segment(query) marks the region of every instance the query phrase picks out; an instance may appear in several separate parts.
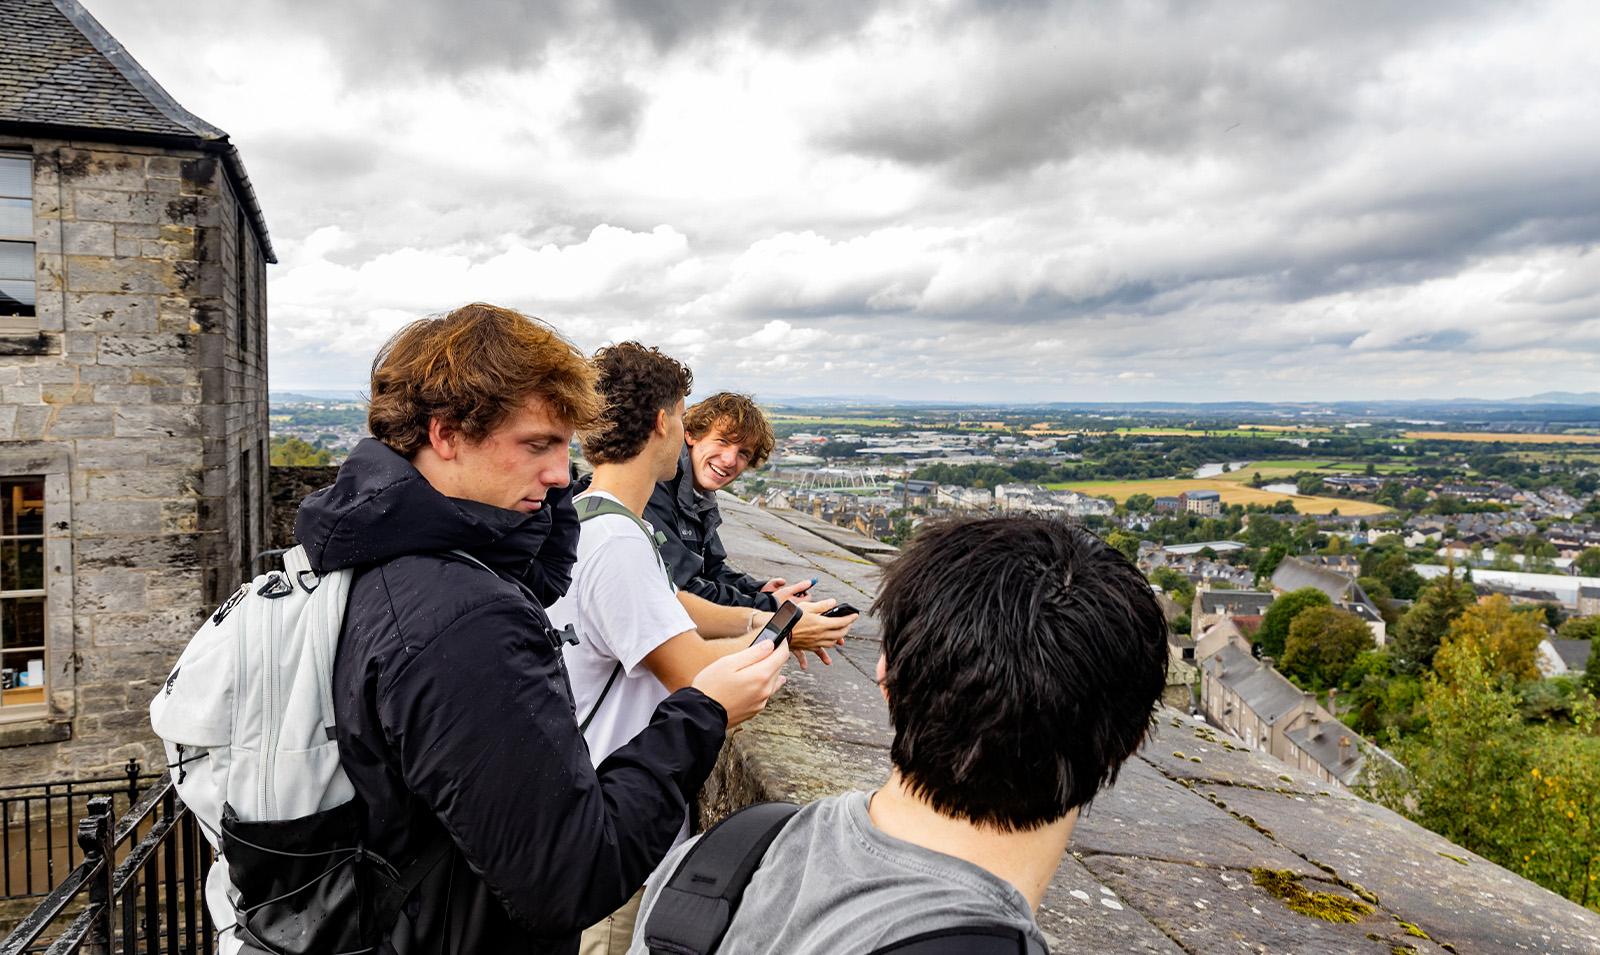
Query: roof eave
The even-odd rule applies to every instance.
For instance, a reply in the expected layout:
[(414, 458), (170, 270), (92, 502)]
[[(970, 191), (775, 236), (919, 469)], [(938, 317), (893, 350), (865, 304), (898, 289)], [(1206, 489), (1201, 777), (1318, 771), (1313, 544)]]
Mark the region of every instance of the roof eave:
[(225, 136), (217, 139), (120, 129), (17, 121), (0, 119), (0, 133), (23, 138), (55, 139), (98, 142), (111, 144), (186, 149), (211, 153), (220, 157), (231, 183), (245, 208), (267, 263), (277, 264), (278, 260), (273, 249), (260, 204), (237, 148)]

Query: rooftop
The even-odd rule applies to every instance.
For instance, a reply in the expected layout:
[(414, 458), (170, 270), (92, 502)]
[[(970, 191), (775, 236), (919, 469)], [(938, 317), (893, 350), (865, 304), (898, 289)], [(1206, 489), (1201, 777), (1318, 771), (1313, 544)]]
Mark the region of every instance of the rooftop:
[[(1162, 709), (1154, 737), (1077, 824), (1070, 850), (1047, 891), (1038, 919), (1055, 952), (1100, 951), (1153, 953), (1264, 952), (1414, 952), (1600, 952), (1600, 917), (1388, 811), (1272, 759), (1185, 715)], [(832, 666), (788, 671), (788, 683), (763, 714), (737, 730), (702, 798), (702, 815), (711, 820), (737, 806), (759, 799), (809, 800), (848, 789), (876, 787), (888, 776), (890, 734), (886, 708), (872, 678), (878, 648), (876, 622), (865, 616)], [(736, 567), (767, 576), (816, 576), (822, 592), (867, 608), (875, 591), (881, 545), (833, 527), (826, 539), (789, 520), (793, 512), (760, 510), (723, 495), (724, 539)], [(1354, 924), (1337, 924), (1298, 914), (1252, 880), (1253, 867), (1290, 872), (1313, 891), (1373, 899), (1374, 911)]]
[(3, 0), (5, 26), (0, 31), (0, 131), (40, 137), (81, 138), (150, 145), (165, 144), (209, 150), (220, 154), (245, 203), (268, 262), (276, 262), (259, 205), (239, 157), (224, 131), (202, 120), (179, 104), (77, 0)]

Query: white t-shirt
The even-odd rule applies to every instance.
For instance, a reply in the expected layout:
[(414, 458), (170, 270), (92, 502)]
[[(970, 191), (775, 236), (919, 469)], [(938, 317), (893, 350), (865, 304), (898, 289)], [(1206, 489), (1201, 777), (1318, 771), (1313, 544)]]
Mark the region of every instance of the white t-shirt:
[[(637, 523), (622, 515), (604, 514), (582, 522), (569, 592), (547, 611), (557, 629), (572, 623), (580, 642), (563, 648), (579, 721), (588, 716), (619, 661), (624, 665), (584, 735), (594, 764), (598, 764), (645, 728), (659, 703), (669, 695), (667, 688), (641, 663), (648, 654), (674, 636), (696, 628), (693, 621), (678, 600), (672, 582), (659, 561), (653, 545)], [(579, 504), (590, 495), (617, 499), (597, 490), (576, 499)]]

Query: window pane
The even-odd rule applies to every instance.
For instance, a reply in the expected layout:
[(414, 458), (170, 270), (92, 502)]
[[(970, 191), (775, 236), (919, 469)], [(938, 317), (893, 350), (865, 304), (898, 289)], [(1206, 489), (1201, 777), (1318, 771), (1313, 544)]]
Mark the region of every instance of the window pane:
[(34, 278), (34, 243), (28, 242), (0, 241), (0, 279), (25, 280), (31, 282)]
[(0, 316), (30, 316), (35, 314), (36, 286), (30, 281), (0, 280)]
[(0, 602), (0, 643), (9, 655), (18, 648), (42, 648), (44, 644), (44, 597), (8, 598)]
[(0, 156), (0, 196), (28, 198), (32, 197), (32, 181), (31, 160), (12, 156)]
[(31, 238), (33, 234), (32, 213), (32, 203), (30, 199), (0, 198), (0, 236), (15, 238)]
[(43, 533), (44, 499), (45, 478), (37, 476), (0, 478), (0, 535), (6, 536), (23, 535), (39, 535)]
[(0, 705), (12, 706), (17, 705), (37, 704), (45, 702), (44, 656), (42, 650), (0, 653)]
[(44, 589), (44, 547), (42, 538), (27, 539), (0, 540), (0, 590), (8, 591)]

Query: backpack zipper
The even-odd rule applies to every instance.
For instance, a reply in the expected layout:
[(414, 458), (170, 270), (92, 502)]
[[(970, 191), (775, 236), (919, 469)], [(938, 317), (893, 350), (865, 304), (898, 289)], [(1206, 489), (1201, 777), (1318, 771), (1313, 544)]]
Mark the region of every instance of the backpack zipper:
[(278, 731), (279, 661), (277, 638), (282, 622), (282, 614), (279, 601), (271, 600), (268, 607), (269, 623), (263, 644), (263, 732), (262, 769), (259, 799), (260, 820), (274, 819), (272, 788)]

